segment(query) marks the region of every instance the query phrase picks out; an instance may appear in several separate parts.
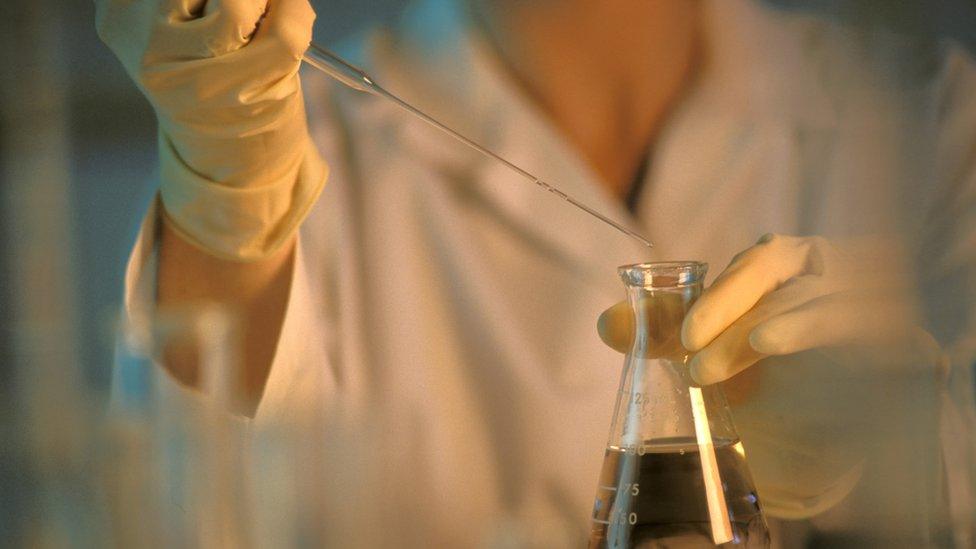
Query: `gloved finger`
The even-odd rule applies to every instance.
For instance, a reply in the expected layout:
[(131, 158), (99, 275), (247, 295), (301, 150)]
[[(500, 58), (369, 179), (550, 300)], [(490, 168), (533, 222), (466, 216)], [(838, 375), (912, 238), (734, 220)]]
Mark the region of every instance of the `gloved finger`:
[(267, 41), (272, 42), (280, 47), (282, 51), (296, 60), (300, 60), (311, 42), (313, 25), (316, 15), (314, 10), (308, 0), (268, 0), (266, 15), (253, 38), (254, 43)]
[(705, 385), (729, 379), (772, 353), (752, 347), (749, 337), (755, 327), (818, 297), (823, 292), (815, 277), (799, 277), (775, 291), (762, 298), (754, 307), (737, 319), (717, 337), (695, 354), (689, 366), (691, 376), (696, 382)]
[[(221, 106), (243, 107), (248, 110), (252, 128), (264, 126), (253, 119), (262, 112), (261, 104), (268, 101), (276, 102), (300, 92), (295, 78), (300, 66), (300, 61), (310, 42), (315, 14), (307, 0), (269, 0), (263, 15), (255, 10), (256, 29), (245, 45), (227, 53), (200, 60), (163, 64), (146, 71), (144, 78), (170, 90), (174, 99), (178, 101), (181, 89), (191, 98), (201, 95), (198, 88), (202, 85), (206, 87), (206, 95), (210, 100), (207, 105), (201, 105), (211, 113), (219, 111)], [(228, 4), (248, 2), (253, 6), (264, 5), (265, 0), (221, 0)], [(238, 20), (238, 29), (254, 28), (255, 24), (244, 18)], [(189, 127), (195, 114), (187, 110), (190, 119), (179, 121)], [(205, 82), (198, 81), (197, 75), (205, 71), (209, 75)], [(236, 40), (243, 39), (243, 30), (239, 31)], [(231, 117), (241, 118), (234, 112)]]
[[(251, 131), (257, 128), (267, 132), (278, 121), (304, 115), (297, 112), (285, 117), (276, 109), (264, 108), (269, 104), (277, 104), (300, 93), (300, 87), (296, 76), (304, 46), (289, 45), (289, 39), (271, 31), (277, 27), (285, 28), (290, 35), (302, 34), (307, 40), (311, 35), (311, 23), (314, 15), (306, 0), (273, 0), (268, 3), (267, 16), (262, 19), (255, 34), (244, 47), (220, 55), (155, 64), (142, 70), (139, 80), (144, 89), (151, 91), (157, 111), (171, 113), (169, 119), (161, 120), (164, 131), (178, 139), (176, 127), (193, 132), (201, 120), (211, 134), (238, 135), (234, 126), (243, 125)], [(261, 6), (265, 0), (221, 0), (226, 5), (248, 3), (252, 6)], [(166, 32), (178, 33), (193, 28), (194, 22)], [(289, 109), (301, 109), (301, 101), (289, 101)], [(250, 13), (260, 20), (260, 13), (257, 9)], [(240, 18), (240, 25), (254, 25)], [(290, 51), (294, 47), (301, 51)]]
[[(152, 18), (161, 16), (169, 23), (174, 23), (196, 19), (202, 15), (208, 0), (94, 0), (97, 22), (104, 14), (113, 13), (117, 14), (128, 13), (131, 21), (147, 21)], [(129, 30), (138, 30), (131, 27)]]
[(891, 343), (908, 334), (914, 324), (911, 320), (911, 313), (904, 303), (894, 299), (851, 292), (837, 292), (815, 298), (783, 314), (768, 319), (755, 327), (748, 336), (753, 348), (767, 354), (788, 354), (815, 348), (849, 345), (874, 345)]
[[(601, 338), (608, 346), (622, 353), (632, 352), (642, 358), (667, 358), (671, 360), (682, 361), (688, 352), (680, 345), (679, 329), (687, 307), (684, 296), (678, 293), (647, 293), (637, 301), (637, 319), (629, 302), (620, 302), (603, 312), (598, 319), (597, 328)], [(636, 328), (639, 324), (645, 337), (635, 347), (634, 343)]]
[(628, 302), (621, 301), (606, 309), (599, 317), (597, 323), (597, 330), (601, 339), (606, 345), (619, 352), (624, 353), (629, 352), (633, 344), (634, 332), (634, 315)]
[(736, 320), (752, 308), (766, 295), (774, 291), (790, 279), (806, 272), (808, 239), (773, 235), (766, 235), (754, 246), (737, 256), (727, 268), (703, 294), (689, 312), (682, 327), (682, 340), (685, 347), (693, 352), (701, 349), (714, 339)]
[(749, 345), (748, 334), (751, 326), (735, 323), (703, 349), (694, 355), (689, 365), (691, 378), (698, 384), (707, 385), (729, 379), (767, 356), (756, 351)]
[(266, 0), (99, 0), (96, 4), (96, 27), (101, 38), (123, 62), (131, 76), (140, 82), (145, 72), (160, 64), (186, 62), (217, 57), (239, 49), (246, 45), (257, 27), (266, 6)]
[(158, 1), (160, 14), (165, 16), (170, 23), (185, 22), (191, 21), (199, 18), (205, 14), (208, 6), (214, 4), (213, 0), (162, 0)]
[(267, 8), (267, 0), (207, 0), (198, 16), (187, 19), (181, 24), (175, 25), (170, 29), (175, 39), (177, 32), (182, 39), (177, 41), (182, 47), (186, 56), (190, 58), (200, 58), (217, 57), (237, 50), (247, 45), (256, 31)]

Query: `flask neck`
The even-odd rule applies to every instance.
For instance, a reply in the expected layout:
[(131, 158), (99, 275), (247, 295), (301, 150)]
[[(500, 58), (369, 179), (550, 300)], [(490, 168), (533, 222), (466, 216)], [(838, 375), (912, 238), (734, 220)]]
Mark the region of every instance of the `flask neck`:
[(687, 312), (702, 292), (705, 267), (702, 263), (650, 263), (620, 268), (621, 277), (625, 284), (634, 321), (634, 340), (624, 363), (609, 441), (609, 446), (638, 448), (642, 446), (667, 447), (674, 444), (697, 445), (715, 440), (731, 443), (738, 439), (726, 401), (719, 385), (700, 387), (691, 379), (688, 364), (690, 354), (681, 343), (681, 328)]
[(681, 287), (655, 288), (627, 286), (628, 298), (634, 320), (634, 336), (631, 354), (644, 358), (666, 358), (673, 361), (684, 362), (687, 357), (687, 353), (680, 341), (681, 327), (687, 312), (702, 292), (701, 282)]
[(626, 287), (634, 321), (634, 335), (631, 355), (646, 358), (662, 358), (682, 362), (688, 357), (680, 341), (681, 325), (688, 310), (701, 293), (707, 265), (697, 262), (668, 262), (664, 263), (649, 263), (620, 267), (619, 274)]

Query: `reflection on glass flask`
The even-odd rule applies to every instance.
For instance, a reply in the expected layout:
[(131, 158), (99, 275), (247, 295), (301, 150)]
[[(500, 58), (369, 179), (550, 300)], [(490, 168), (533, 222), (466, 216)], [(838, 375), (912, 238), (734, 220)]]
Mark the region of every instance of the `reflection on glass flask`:
[(680, 330), (686, 311), (700, 294), (707, 265), (695, 262), (642, 263), (619, 268), (619, 273), (626, 286), (634, 318), (633, 344), (625, 362), (607, 447), (594, 505), (590, 541), (590, 548), (658, 547), (689, 548), (721, 546), (768, 547), (770, 537), (725, 397), (718, 386), (694, 387), (687, 370), (688, 354), (680, 344)]

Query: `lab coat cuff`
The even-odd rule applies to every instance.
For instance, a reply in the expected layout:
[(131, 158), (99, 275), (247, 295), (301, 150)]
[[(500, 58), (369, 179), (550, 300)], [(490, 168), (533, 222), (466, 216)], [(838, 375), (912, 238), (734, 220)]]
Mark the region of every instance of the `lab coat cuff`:
[[(152, 334), (142, 333), (156, 320), (156, 297), (158, 257), (158, 237), (160, 226), (160, 207), (158, 197), (151, 204), (142, 222), (126, 267), (123, 306), (119, 326), (109, 409), (113, 417), (120, 418), (154, 409), (185, 426), (206, 417), (213, 428), (225, 428), (238, 437), (246, 437), (250, 419), (224, 411), (213, 398), (181, 384), (168, 373), (151, 355), (151, 349), (143, 348), (147, 341), (133, 348), (133, 342), (128, 340), (130, 336), (151, 338)], [(140, 371), (126, 371), (134, 368)]]
[(322, 327), (326, 326), (321, 304), (317, 299), (319, 292), (315, 291), (307, 263), (307, 241), (299, 231), (296, 241), (292, 273), (285, 312), (270, 372), (255, 418), (255, 426), (280, 426), (285, 423), (314, 422), (324, 419), (325, 407), (334, 404), (337, 396), (337, 386), (327, 350), (330, 333)]
[[(326, 352), (328, 334), (320, 328), (325, 320), (320, 317), (307, 271), (305, 241), (299, 232), (296, 241), (292, 272), (285, 312), (268, 379), (252, 425), (256, 422), (263, 426), (282, 421), (290, 421), (299, 416), (306, 421), (319, 412), (317, 405), (334, 401), (336, 385)], [(162, 220), (160, 200), (156, 199), (150, 207), (143, 221), (126, 269), (123, 322), (131, 326), (149, 323), (155, 315), (158, 259), (158, 237)], [(212, 399), (201, 393), (182, 386), (159, 366), (153, 365), (154, 382), (174, 396), (170, 401), (185, 400), (187, 407), (201, 409), (212, 404)], [(118, 362), (113, 385), (113, 401), (120, 401)], [(234, 418), (247, 422), (246, 418)]]

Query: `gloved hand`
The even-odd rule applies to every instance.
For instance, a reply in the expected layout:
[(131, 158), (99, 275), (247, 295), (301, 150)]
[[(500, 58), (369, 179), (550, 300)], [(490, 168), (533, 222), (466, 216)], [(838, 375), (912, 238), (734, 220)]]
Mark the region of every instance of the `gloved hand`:
[(95, 0), (98, 32), (151, 103), (158, 117), (162, 202), (173, 226), (184, 238), (220, 258), (253, 261), (268, 256), (288, 241), (321, 191), (328, 171), (309, 138), (298, 73), (301, 58), (310, 41), (314, 13), (307, 0)]
[[(682, 344), (695, 354), (689, 364), (693, 380), (703, 384), (724, 382), (732, 398), (734, 416), (767, 509), (782, 517), (809, 517), (830, 507), (846, 496), (860, 477), (865, 462), (882, 444), (906, 442), (913, 422), (929, 421), (942, 359), (941, 351), (932, 337), (917, 326), (905, 270), (897, 250), (879, 241), (837, 244), (818, 237), (767, 236), (737, 256), (689, 310), (682, 324)], [(618, 304), (603, 313), (597, 327), (605, 343), (619, 350), (628, 351), (633, 329), (627, 304)]]
[(904, 271), (892, 255), (896, 252), (877, 242), (836, 246), (822, 238), (766, 235), (754, 246), (738, 255), (688, 312), (682, 326), (682, 342), (688, 350), (696, 353), (690, 365), (692, 378), (700, 383), (708, 384), (726, 380), (767, 356), (792, 354), (820, 348), (837, 359), (856, 351), (862, 366), (911, 367), (920, 364), (935, 365), (940, 357), (939, 347), (928, 334), (917, 328)]

